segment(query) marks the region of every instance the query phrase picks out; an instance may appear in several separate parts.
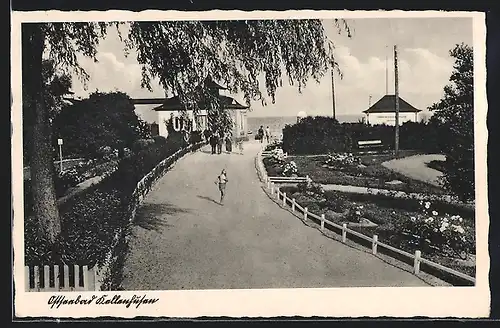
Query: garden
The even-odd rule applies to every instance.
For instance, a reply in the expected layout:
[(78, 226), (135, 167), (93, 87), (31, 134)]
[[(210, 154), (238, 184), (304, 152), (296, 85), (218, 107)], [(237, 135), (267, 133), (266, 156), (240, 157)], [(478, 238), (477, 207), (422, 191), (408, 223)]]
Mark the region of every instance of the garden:
[(346, 223), (350, 229), (357, 231), (368, 236), (378, 235), (379, 241), (413, 254), (417, 249), (421, 251), (423, 257), (471, 276), (475, 276), (475, 222), (474, 209), (458, 205), (434, 200), (404, 199), (395, 199), (389, 196), (381, 195), (346, 193), (331, 191), (324, 191), (320, 185), (302, 183), (297, 186), (281, 186), (279, 191), (286, 192), (288, 198), (294, 198), (300, 206), (307, 207), (309, 212), (319, 215), (324, 214), (327, 219), (340, 225)]
[[(390, 154), (384, 153), (356, 155), (352, 153), (333, 153), (325, 155), (305, 156), (284, 156), (285, 152), (275, 145), (270, 156), (264, 157), (263, 162), (269, 176), (308, 176), (315, 182), (326, 185), (331, 184), (371, 188), (399, 191), (410, 193), (421, 193), (444, 194), (445, 190), (430, 184), (407, 177), (399, 173), (393, 171), (383, 166), (381, 163), (394, 157)], [(415, 155), (416, 151), (403, 151), (400, 155), (405, 156)]]

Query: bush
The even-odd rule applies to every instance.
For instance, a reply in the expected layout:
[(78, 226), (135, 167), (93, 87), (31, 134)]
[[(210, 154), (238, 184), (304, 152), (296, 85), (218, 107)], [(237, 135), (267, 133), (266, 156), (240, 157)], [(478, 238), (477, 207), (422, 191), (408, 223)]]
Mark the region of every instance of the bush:
[(464, 219), (459, 215), (450, 215), (446, 213), (440, 213), (431, 207), (431, 202), (420, 202), (421, 208), (421, 214), (409, 218), (402, 227), (402, 233), (406, 235), (411, 242), (420, 249), (424, 249), (429, 253), (440, 253), (449, 257), (459, 257), (465, 259), (471, 252), (475, 251), (474, 231), (464, 226)]
[[(303, 154), (326, 154), (331, 152), (340, 153), (349, 153), (358, 150), (357, 142), (361, 140), (381, 140), (383, 147), (376, 148), (379, 150), (385, 150), (392, 149), (394, 144), (394, 127), (386, 125), (378, 125), (372, 126), (360, 123), (341, 123), (330, 117), (308, 117), (293, 125), (287, 125), (283, 130), (283, 149), (290, 154), (302, 155)], [(431, 124), (411, 122), (404, 122), (400, 128), (400, 148), (405, 149), (420, 150), (426, 152), (435, 152), (439, 150), (436, 141), (438, 131), (435, 125)]]

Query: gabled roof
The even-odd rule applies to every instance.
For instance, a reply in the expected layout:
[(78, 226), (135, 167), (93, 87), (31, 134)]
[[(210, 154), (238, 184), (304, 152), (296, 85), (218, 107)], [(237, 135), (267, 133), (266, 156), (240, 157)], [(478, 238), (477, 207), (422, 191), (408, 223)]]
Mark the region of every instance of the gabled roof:
[[(178, 96), (175, 96), (170, 98), (166, 98), (162, 105), (157, 107), (153, 108), (154, 111), (177, 111), (184, 110), (184, 106), (181, 103)], [(227, 109), (231, 109), (235, 110), (242, 109), (248, 109), (250, 106), (243, 105), (238, 102), (234, 98), (222, 95), (219, 95), (222, 105)]]
[[(385, 95), (378, 101), (369, 108), (362, 113), (380, 113), (395, 112), (395, 99), (396, 99), (395, 95)], [(399, 98), (399, 112), (411, 112), (415, 113), (422, 111), (411, 105), (400, 97)]]

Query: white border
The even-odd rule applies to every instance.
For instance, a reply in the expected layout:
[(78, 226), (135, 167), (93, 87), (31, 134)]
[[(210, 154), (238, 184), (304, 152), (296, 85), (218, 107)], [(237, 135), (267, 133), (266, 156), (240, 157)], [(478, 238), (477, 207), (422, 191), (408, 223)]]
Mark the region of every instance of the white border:
[[(13, 237), (14, 249), (15, 315), (21, 317), (27, 316), (44, 317), (70, 317), (74, 318), (108, 316), (127, 318), (138, 316), (157, 316), (182, 318), (206, 316), (253, 317), (298, 316), (359, 317), (363, 316), (372, 317), (384, 316), (399, 317), (423, 316), (432, 317), (486, 317), (489, 313), (490, 296), (488, 279), (489, 267), (488, 242), (488, 228), (489, 224), (487, 190), (487, 139), (486, 116), (487, 111), (485, 50), (486, 30), (484, 13), (426, 11), (416, 12), (394, 11), (250, 11), (222, 11), (218, 10), (201, 12), (159, 11), (128, 12), (115, 10), (102, 12), (63, 12), (59, 11), (35, 12), (13, 12), (11, 27), (11, 80), (13, 100), (12, 116), (12, 176), (14, 219)], [(476, 221), (477, 237), (477, 283), (476, 287), (348, 288), (295, 289), (214, 290), (123, 292), (111, 292), (107, 295), (119, 294), (124, 297), (146, 294), (148, 298), (160, 298), (154, 305), (142, 305), (137, 309), (120, 305), (62, 306), (58, 309), (50, 309), (47, 302), (52, 293), (24, 293), (23, 249), (24, 245), (22, 193), (23, 174), (22, 151), (21, 78), (21, 48), (20, 27), (22, 22), (93, 21), (178, 20), (248, 19), (348, 18), (385, 18), (435, 17), (473, 17), (475, 100)], [(101, 295), (105, 293), (81, 292), (80, 296)], [(71, 299), (78, 293), (57, 293)]]

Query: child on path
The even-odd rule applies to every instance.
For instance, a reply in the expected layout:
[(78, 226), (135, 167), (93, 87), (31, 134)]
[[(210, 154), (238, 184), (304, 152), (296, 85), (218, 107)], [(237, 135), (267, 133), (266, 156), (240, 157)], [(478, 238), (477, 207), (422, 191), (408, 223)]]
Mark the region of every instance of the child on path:
[(239, 140), (238, 143), (238, 147), (240, 154), (243, 154), (243, 140)]
[(225, 194), (225, 190), (227, 182), (228, 182), (226, 170), (224, 169), (223, 169), (215, 182), (216, 185), (218, 185), (220, 193), (220, 204), (223, 205), (224, 198)]

